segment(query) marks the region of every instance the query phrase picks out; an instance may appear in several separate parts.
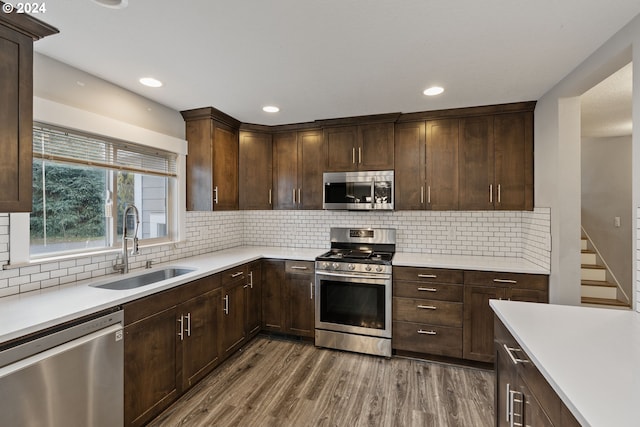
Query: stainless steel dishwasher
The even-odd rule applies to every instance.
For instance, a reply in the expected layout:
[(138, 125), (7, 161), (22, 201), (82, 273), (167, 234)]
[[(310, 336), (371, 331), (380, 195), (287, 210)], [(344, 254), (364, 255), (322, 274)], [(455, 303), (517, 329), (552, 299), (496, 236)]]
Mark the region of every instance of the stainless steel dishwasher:
[(18, 427), (26, 426), (73, 427), (122, 426), (124, 421), (123, 408), (124, 371), (123, 311), (118, 309), (100, 313), (83, 319), (12, 344), (9, 348), (0, 348), (0, 425)]

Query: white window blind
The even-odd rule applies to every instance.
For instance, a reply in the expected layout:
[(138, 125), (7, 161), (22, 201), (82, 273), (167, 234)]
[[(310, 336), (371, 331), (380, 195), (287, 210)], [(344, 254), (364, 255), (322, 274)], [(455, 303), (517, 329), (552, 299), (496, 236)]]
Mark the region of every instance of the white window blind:
[(177, 176), (177, 167), (176, 154), (162, 150), (123, 141), (67, 130), (44, 124), (35, 123), (33, 129), (33, 157), (59, 162), (88, 165), (132, 172), (172, 177)]

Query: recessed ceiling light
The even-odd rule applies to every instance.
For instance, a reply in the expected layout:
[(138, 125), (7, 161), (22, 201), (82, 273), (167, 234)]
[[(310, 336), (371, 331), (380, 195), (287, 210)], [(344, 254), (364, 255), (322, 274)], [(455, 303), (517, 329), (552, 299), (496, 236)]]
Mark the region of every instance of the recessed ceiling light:
[(265, 106), (261, 109), (263, 109), (263, 111), (270, 113), (276, 113), (280, 111), (280, 109), (276, 106)]
[(440, 94), (444, 92), (444, 90), (442, 87), (434, 86), (423, 91), (424, 95), (431, 96), (439, 95)]
[(154, 78), (150, 77), (144, 77), (139, 79), (139, 82), (144, 85), (149, 87), (158, 88), (156, 87), (160, 87), (164, 84), (162, 82)]
[(122, 9), (128, 6), (128, 0), (92, 0), (93, 2), (97, 4), (108, 8), (117, 9)]

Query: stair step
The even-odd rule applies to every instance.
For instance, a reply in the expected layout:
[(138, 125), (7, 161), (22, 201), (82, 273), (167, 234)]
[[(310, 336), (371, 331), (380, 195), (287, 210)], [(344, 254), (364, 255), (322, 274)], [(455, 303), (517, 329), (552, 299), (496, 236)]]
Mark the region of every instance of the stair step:
[(581, 264), (581, 279), (585, 280), (606, 281), (606, 270), (604, 266), (593, 264)]
[(597, 260), (597, 257), (595, 252), (587, 250), (582, 250), (581, 253), (581, 264), (584, 265), (595, 265)]
[(613, 283), (605, 281), (591, 280), (582, 280), (580, 284), (590, 286), (611, 287), (616, 288), (616, 285)]
[(583, 250), (587, 250), (588, 246), (587, 242), (588, 242), (586, 238), (582, 237), (581, 240), (581, 249)]
[(629, 307), (629, 304), (623, 301), (617, 300), (618, 299), (602, 298), (586, 297), (582, 296), (581, 301), (583, 304), (606, 305), (620, 307)]

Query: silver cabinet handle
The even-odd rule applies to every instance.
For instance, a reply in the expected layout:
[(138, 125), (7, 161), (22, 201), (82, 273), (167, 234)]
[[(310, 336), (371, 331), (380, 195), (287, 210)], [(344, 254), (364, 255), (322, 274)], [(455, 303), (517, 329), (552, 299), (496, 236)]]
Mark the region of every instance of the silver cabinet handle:
[(424, 186), (421, 186), (420, 193), (420, 203), (423, 204), (424, 204)]
[(362, 162), (362, 148), (360, 147), (358, 147), (358, 163), (361, 164)]
[(301, 202), (301, 188), (298, 188), (298, 196), (297, 201), (298, 199), (298, 204), (302, 203)]
[(352, 150), (352, 163), (354, 164), (356, 163), (355, 154), (355, 147), (353, 147)]
[(437, 307), (430, 305), (417, 305), (417, 308), (421, 309), (436, 310), (437, 308)]
[(293, 204), (296, 204), (296, 190), (294, 187), (292, 190), (292, 196)]
[(432, 330), (426, 331), (421, 329), (417, 331), (418, 334), (429, 335), (436, 335), (437, 333), (437, 332)]
[(248, 273), (249, 277), (249, 282), (248, 284), (252, 290), (253, 288), (253, 273), (252, 271)]
[(268, 204), (271, 205), (272, 205), (272, 189), (269, 189), (268, 196)]
[(224, 312), (225, 314), (229, 314), (229, 296), (227, 293), (224, 298)]
[(294, 266), (296, 265), (289, 267), (293, 270), (308, 270), (308, 267), (304, 266)]
[(421, 278), (437, 278), (437, 275), (431, 274), (418, 274), (418, 277)]
[(182, 341), (184, 338), (184, 326), (183, 328), (184, 320), (184, 316), (181, 315), (179, 319), (177, 321), (179, 324), (179, 329), (178, 336), (180, 337), (180, 341)]
[(493, 186), (494, 185), (490, 184), (490, 203), (493, 203)]
[(498, 283), (504, 283), (513, 284), (517, 284), (517, 282), (516, 280), (506, 279), (493, 279), (493, 282)]
[(313, 300), (314, 286), (313, 282), (310, 282), (310, 299)]
[(185, 317), (187, 321), (187, 325), (186, 330), (187, 336), (190, 337), (191, 335), (191, 315), (192, 314), (188, 313), (187, 314)]
[(522, 349), (509, 347), (505, 344), (503, 344), (503, 346), (514, 365), (516, 365), (519, 363), (530, 363), (530, 361), (526, 359), (516, 358), (513, 354), (512, 352), (517, 352), (522, 351)]
[(418, 287), (418, 291), (435, 292), (437, 292), (437, 290), (436, 288), (432, 288)]
[(215, 186), (214, 189), (214, 204), (218, 204), (218, 186)]
[(427, 203), (430, 204), (431, 204), (431, 193), (430, 186), (431, 185), (427, 186)]
[(511, 418), (511, 394), (510, 383), (506, 383), (506, 421), (509, 422)]
[(241, 272), (238, 272), (231, 274), (231, 278), (235, 278), (238, 277), (243, 274), (243, 271), (239, 271)]
[(497, 186), (497, 201), (500, 205), (501, 201), (501, 186), (499, 183)]

